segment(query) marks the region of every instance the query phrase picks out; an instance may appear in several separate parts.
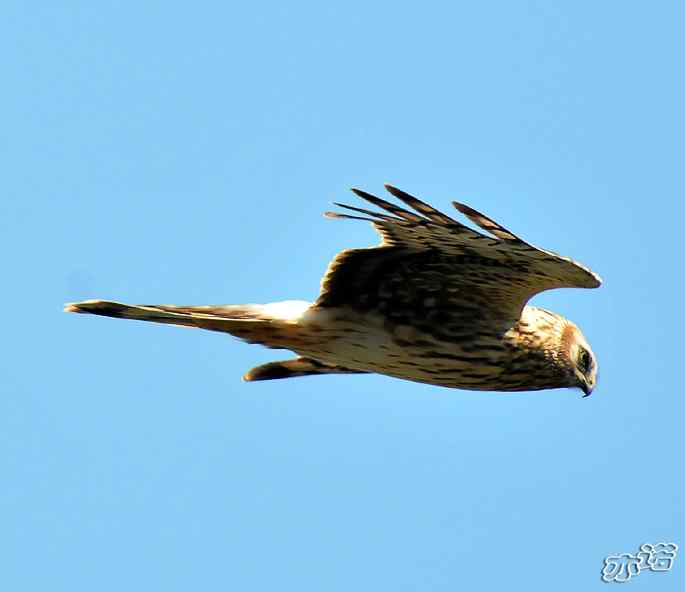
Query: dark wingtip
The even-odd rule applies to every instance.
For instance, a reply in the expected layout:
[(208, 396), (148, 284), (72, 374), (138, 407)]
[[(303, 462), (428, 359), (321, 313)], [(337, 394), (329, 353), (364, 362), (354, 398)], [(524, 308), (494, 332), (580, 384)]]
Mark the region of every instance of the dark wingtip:
[(248, 371), (242, 378), (243, 381), (248, 382), (260, 381), (287, 378), (293, 376), (292, 372), (278, 363), (274, 363), (272, 364), (266, 364), (262, 366), (256, 367)]
[(452, 201), (452, 205), (460, 212), (465, 215), (469, 216), (470, 215), (480, 215), (480, 212), (478, 212), (469, 206), (460, 202)]
[(248, 382), (270, 380), (287, 378), (299, 376), (303, 373), (297, 369), (298, 360), (289, 360), (287, 361), (280, 361), (267, 363), (250, 369), (242, 378), (243, 381)]
[(590, 287), (594, 288), (598, 288), (603, 284), (603, 280), (599, 275), (592, 271), (590, 271), (592, 278), (594, 281), (593, 285)]

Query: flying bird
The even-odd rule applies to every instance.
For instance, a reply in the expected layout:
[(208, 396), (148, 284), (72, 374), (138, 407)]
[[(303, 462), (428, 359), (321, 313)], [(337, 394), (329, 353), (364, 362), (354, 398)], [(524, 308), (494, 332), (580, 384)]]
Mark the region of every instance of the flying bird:
[(395, 187), (386, 184), (386, 189), (410, 210), (355, 188), (351, 191), (383, 212), (335, 203), (353, 214), (326, 212), (329, 217), (370, 221), (383, 239), (378, 247), (344, 250), (333, 259), (321, 283), (321, 290), (316, 302), (292, 301), (264, 304), (189, 306), (167, 305), (128, 305), (101, 299), (66, 304), (65, 311), (193, 327), (228, 333), (250, 343), (293, 351), (298, 357), (254, 367), (242, 378), (249, 381), (327, 374), (376, 373), (445, 387), (483, 391), (521, 391), (577, 387), (589, 396), (596, 383), (597, 361), (588, 342), (575, 324), (556, 313), (526, 303), (541, 291), (557, 288), (597, 288), (601, 278), (580, 263), (527, 243), (492, 219), (461, 203), (453, 202), (454, 207), (487, 234), (478, 232)]

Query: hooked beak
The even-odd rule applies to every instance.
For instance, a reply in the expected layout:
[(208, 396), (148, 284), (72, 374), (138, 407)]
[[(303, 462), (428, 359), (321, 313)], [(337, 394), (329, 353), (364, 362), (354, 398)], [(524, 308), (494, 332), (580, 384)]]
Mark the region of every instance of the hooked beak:
[(585, 381), (584, 380), (580, 386), (584, 393), (583, 398), (585, 398), (591, 395), (593, 389), (588, 382)]

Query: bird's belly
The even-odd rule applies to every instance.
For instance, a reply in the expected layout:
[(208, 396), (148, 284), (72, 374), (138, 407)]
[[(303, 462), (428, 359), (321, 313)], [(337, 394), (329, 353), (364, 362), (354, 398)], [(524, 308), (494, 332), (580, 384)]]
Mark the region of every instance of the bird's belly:
[(477, 348), (476, 339), (460, 336), (458, 343), (411, 325), (389, 323), (386, 319), (377, 315), (335, 311), (320, 311), (312, 310), (308, 317), (301, 319), (300, 327), (306, 330), (306, 338), (291, 348), (300, 355), (313, 358), (327, 364), (342, 366), (350, 369), (383, 374), (409, 380), (450, 387), (475, 390), (491, 390), (502, 372), (502, 364), (499, 358), (501, 344), (494, 345), (494, 337), (488, 342), (489, 354)]

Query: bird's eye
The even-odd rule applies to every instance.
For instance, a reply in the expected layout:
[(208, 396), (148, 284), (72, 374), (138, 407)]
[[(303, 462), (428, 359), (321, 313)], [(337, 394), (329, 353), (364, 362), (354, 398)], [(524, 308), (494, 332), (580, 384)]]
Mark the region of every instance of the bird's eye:
[(591, 357), (588, 351), (582, 348), (578, 356), (578, 367), (583, 373), (587, 373), (590, 369), (592, 361)]

